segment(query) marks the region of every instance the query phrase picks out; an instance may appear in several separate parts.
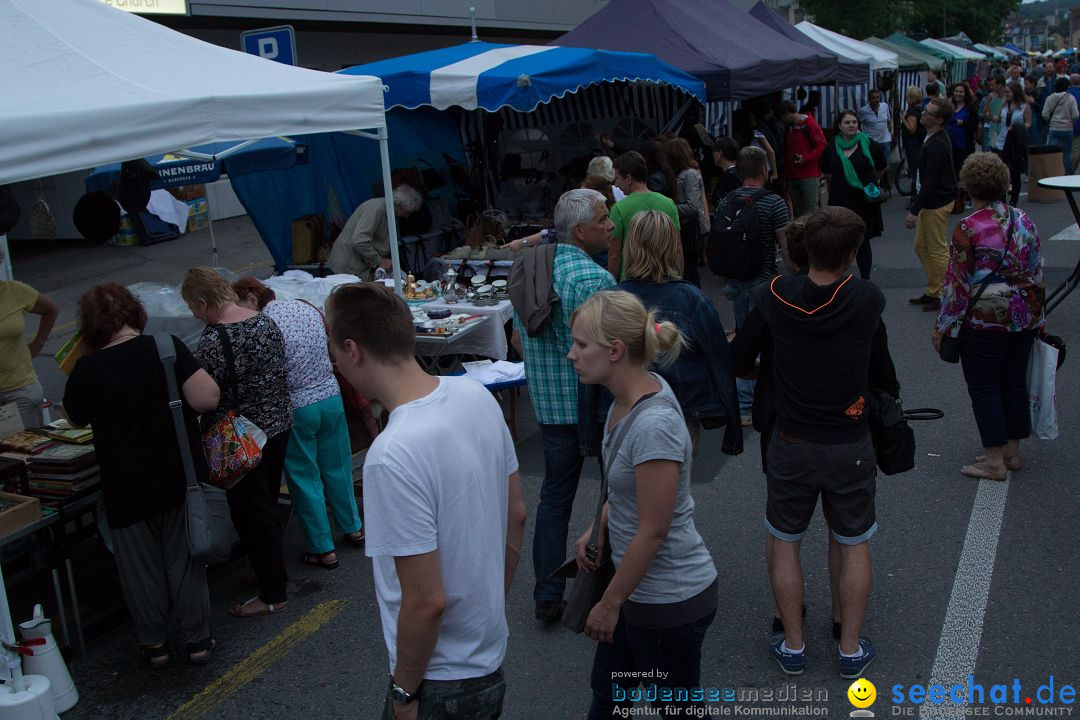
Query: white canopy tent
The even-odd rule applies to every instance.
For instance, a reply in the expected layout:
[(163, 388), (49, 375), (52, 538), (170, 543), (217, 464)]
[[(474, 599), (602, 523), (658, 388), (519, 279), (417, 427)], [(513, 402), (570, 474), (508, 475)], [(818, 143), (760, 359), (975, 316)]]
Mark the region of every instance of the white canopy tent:
[[(341, 131), (353, 132), (379, 141), (388, 216), (394, 217), (382, 82), (376, 77), (330, 74), (286, 65), (197, 40), (133, 14), (117, 10), (97, 0), (0, 0), (0, 22), (5, 40), (0, 45), (0, 85), (11, 100), (0, 107), (0, 185), (216, 142), (257, 140), (266, 137)], [(396, 229), (390, 222), (392, 261), (398, 269)]]
[(885, 70), (897, 70), (899, 65), (898, 57), (896, 53), (874, 45), (851, 38), (815, 25), (806, 20), (794, 25), (798, 30), (836, 54), (861, 62), (866, 62), (870, 68), (870, 76), (867, 81), (873, 86), (874, 72)]

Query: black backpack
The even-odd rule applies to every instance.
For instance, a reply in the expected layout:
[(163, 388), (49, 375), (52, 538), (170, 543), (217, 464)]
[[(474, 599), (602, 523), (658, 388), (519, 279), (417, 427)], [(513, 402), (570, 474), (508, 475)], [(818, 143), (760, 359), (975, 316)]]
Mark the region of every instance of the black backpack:
[(725, 199), (722, 206), (718, 207), (712, 220), (708, 242), (708, 264), (711, 271), (718, 276), (739, 280), (753, 279), (762, 269), (765, 262), (765, 250), (762, 242), (760, 225), (755, 205), (770, 190), (761, 187), (748, 195), (733, 190)]

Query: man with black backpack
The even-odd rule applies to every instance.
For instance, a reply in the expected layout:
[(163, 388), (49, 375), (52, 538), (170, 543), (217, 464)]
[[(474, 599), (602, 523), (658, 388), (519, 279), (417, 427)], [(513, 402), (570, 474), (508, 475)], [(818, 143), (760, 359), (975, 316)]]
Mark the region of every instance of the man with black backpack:
[[(740, 328), (753, 307), (753, 298), (756, 288), (777, 274), (777, 246), (785, 250), (785, 229), (790, 220), (787, 204), (780, 196), (764, 188), (768, 177), (766, 153), (756, 146), (747, 146), (740, 150), (736, 162), (736, 169), (744, 184), (728, 194), (717, 209), (710, 229), (708, 255), (710, 269), (716, 274), (729, 280), (724, 293), (733, 305), (736, 329)], [(755, 381), (738, 379), (740, 411), (743, 425), (749, 427)]]

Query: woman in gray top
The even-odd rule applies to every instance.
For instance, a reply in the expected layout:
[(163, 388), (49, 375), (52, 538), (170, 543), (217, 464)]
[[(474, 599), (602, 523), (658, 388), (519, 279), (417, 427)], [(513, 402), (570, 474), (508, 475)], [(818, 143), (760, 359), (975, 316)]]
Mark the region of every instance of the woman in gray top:
[[(676, 696), (672, 688), (700, 688), (700, 651), (706, 630), (714, 618), (717, 605), (717, 573), (710, 554), (695, 527), (690, 493), (691, 443), (679, 405), (668, 383), (647, 368), (660, 355), (669, 360), (677, 355), (684, 341), (675, 324), (657, 321), (633, 294), (622, 291), (602, 291), (589, 298), (573, 315), (572, 346), (568, 356), (583, 383), (605, 385), (615, 397), (605, 428), (603, 452), (609, 494), (601, 518), (600, 546), (608, 542), (616, 572), (598, 604), (590, 612), (584, 633), (598, 642), (592, 674), (593, 698), (588, 718), (612, 717), (613, 710), (643, 697), (660, 707), (700, 705), (701, 695)], [(576, 542), (578, 565), (585, 570), (597, 569), (585, 552), (592, 527)], [(656, 670), (640, 689), (638, 678), (615, 684), (611, 679)]]

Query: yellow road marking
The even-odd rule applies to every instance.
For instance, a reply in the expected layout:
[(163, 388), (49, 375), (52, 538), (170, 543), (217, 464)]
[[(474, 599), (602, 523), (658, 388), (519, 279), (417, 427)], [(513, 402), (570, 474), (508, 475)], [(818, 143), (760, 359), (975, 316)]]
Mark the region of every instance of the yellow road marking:
[(233, 694), (281, 659), (294, 648), (313, 634), (342, 610), (346, 604), (345, 600), (337, 599), (320, 604), (259, 649), (234, 666), (170, 715), (166, 720), (197, 720), (203, 717), (216, 705)]

